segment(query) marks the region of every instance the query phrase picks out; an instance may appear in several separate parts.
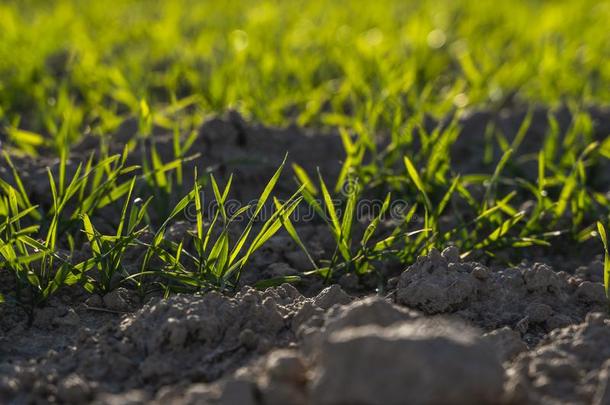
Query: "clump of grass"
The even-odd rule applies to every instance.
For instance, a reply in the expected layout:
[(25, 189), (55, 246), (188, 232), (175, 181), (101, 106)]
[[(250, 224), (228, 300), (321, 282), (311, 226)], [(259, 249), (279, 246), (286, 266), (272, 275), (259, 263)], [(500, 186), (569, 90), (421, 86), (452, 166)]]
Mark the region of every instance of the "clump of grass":
[[(360, 201), (362, 191), (357, 178), (352, 176), (345, 176), (346, 182), (344, 190), (347, 194), (343, 201), (332, 197), (322, 176), (318, 173), (319, 191), (302, 168), (295, 164), (295, 173), (301, 184), (301, 194), (304, 200), (314, 209), (317, 214), (327, 225), (336, 245), (332, 256), (319, 267), (313, 260), (291, 224), (288, 228), (290, 234), (298, 245), (305, 251), (315, 269), (305, 274), (317, 274), (329, 281), (336, 271), (347, 272), (353, 272), (360, 276), (372, 272), (377, 272), (378, 268), (373, 263), (398, 253), (396, 246), (401, 239), (409, 237), (419, 232), (406, 232), (404, 225), (409, 223), (414, 212), (413, 208), (390, 235), (385, 235), (380, 238), (377, 234), (378, 228), (385, 219), (392, 201), (390, 192), (386, 195), (377, 212), (369, 221), (356, 244), (355, 240), (354, 227), (359, 220), (358, 216), (357, 207)], [(337, 205), (342, 202), (342, 206)]]
[(3, 184), (5, 193), (0, 203), (0, 211), (4, 217), (4, 221), (0, 226), (0, 256), (3, 260), (0, 265), (12, 271), (17, 281), (17, 289), (15, 293), (18, 301), (26, 303), (31, 319), (34, 308), (45, 301), (62, 286), (76, 284), (79, 280), (78, 273), (67, 257), (61, 255), (57, 250), (58, 228), (61, 214), (65, 199), (60, 198), (52, 174), (48, 171), (53, 203), (52, 213), (50, 222), (41, 235), (41, 224), (23, 225), (22, 221), (29, 215), (35, 212), (37, 207), (33, 205), (27, 206), (28, 202), (25, 198), (19, 198), (18, 191), (7, 184)]
[[(230, 290), (236, 286), (252, 255), (283, 227), (302, 200), (299, 191), (283, 202), (271, 196), (285, 164), (279, 167), (264, 188), (256, 203), (239, 208), (236, 212), (229, 214), (227, 204), (231, 189), (231, 176), (223, 190), (212, 174), (199, 178), (195, 169), (193, 187), (172, 209), (169, 215), (158, 225), (152, 221), (149, 212), (154, 196), (134, 199), (138, 182), (146, 182), (146, 177), (170, 170), (164, 165), (144, 171), (142, 175), (133, 175), (125, 182), (117, 180), (135, 171), (138, 167), (124, 167), (128, 152), (123, 155), (103, 159), (94, 165), (91, 158), (84, 167), (79, 164), (71, 180), (67, 180), (65, 159), (60, 165), (57, 184), (54, 174), (48, 169), (48, 178), (53, 204), (47, 212), (41, 212), (29, 202), (23, 183), (16, 173), (17, 189), (3, 180), (0, 185), (5, 194), (0, 200), (0, 214), (3, 218), (0, 228), (0, 266), (16, 275), (20, 287), (29, 288), (28, 302), (24, 302), (24, 295), (17, 291), (16, 300), (29, 306), (32, 310), (61, 288), (78, 284), (91, 293), (106, 294), (121, 285), (131, 285), (143, 295), (158, 285), (168, 294), (173, 291)], [(195, 230), (178, 243), (166, 240), (166, 234), (169, 227), (183, 216), (190, 203), (195, 205)], [(115, 232), (110, 234), (100, 231), (96, 225), (95, 210), (122, 200)], [(89, 257), (79, 262), (73, 262), (72, 251), (88, 246)], [(232, 238), (230, 231), (235, 223), (245, 217), (247, 220), (236, 240)], [(210, 182), (214, 198), (204, 202), (202, 186)], [(262, 223), (260, 217), (271, 200), (276, 207)], [(130, 253), (142, 252), (140, 263), (130, 263), (126, 258)], [(217, 209), (209, 218), (203, 203), (213, 204)], [(61, 243), (70, 247), (70, 254), (65, 254), (58, 244), (60, 235), (64, 238)], [(83, 192), (90, 184), (97, 188), (88, 195)], [(269, 285), (294, 279), (264, 281)], [(79, 227), (72, 222), (74, 217), (79, 217)], [(24, 226), (25, 219), (34, 224)], [(193, 246), (187, 251), (185, 245)]]
[[(297, 207), (301, 200), (297, 193), (282, 203), (276, 200), (276, 209), (264, 222), (259, 223), (259, 217), (270, 198), (284, 166), (283, 162), (265, 187), (255, 204), (244, 205), (230, 215), (226, 207), (231, 188), (232, 178), (231, 176), (223, 190), (211, 174), (210, 178), (214, 199), (207, 203), (217, 208), (211, 217), (205, 217), (209, 210), (204, 210), (201, 185), (196, 172), (193, 189), (175, 206), (171, 214), (157, 230), (150, 243), (143, 244), (147, 250), (141, 266), (141, 272), (134, 277), (156, 277), (167, 281), (160, 283), (167, 294), (172, 291), (198, 291), (211, 289), (228, 290), (236, 286), (244, 269), (252, 255), (282, 228), (282, 223)], [(166, 241), (164, 236), (172, 220), (190, 204), (195, 204), (195, 230), (178, 243)], [(237, 239), (232, 239), (231, 230), (234, 224), (248, 218)], [(153, 259), (158, 259), (158, 267), (151, 266)], [(185, 248), (185, 244), (193, 245), (190, 252)]]
[[(90, 292), (96, 292), (103, 295), (113, 290), (121, 283), (130, 280), (131, 273), (125, 268), (130, 264), (123, 258), (127, 251), (137, 245), (138, 238), (146, 231), (146, 227), (139, 227), (145, 216), (147, 207), (152, 198), (142, 203), (130, 203), (136, 181), (136, 177), (131, 179), (121, 212), (116, 234), (112, 235), (103, 235), (95, 228), (90, 218), (86, 213), (82, 214), (83, 231), (86, 235), (93, 257), (75, 266), (78, 271), (86, 276), (86, 280), (82, 286)], [(97, 269), (96, 275), (91, 276), (89, 270), (93, 268)]]

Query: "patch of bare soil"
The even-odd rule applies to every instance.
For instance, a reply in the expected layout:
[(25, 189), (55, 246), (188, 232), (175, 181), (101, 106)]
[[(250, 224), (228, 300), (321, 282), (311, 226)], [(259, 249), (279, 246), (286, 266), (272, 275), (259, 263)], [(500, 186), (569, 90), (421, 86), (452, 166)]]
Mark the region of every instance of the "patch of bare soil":
[(525, 341), (534, 343), (540, 337), (553, 330), (582, 320), (588, 312), (605, 310), (607, 303), (603, 284), (580, 279), (563, 272), (556, 272), (548, 265), (537, 262), (533, 265), (491, 270), (484, 265), (474, 262), (460, 262), (458, 249), (448, 247), (442, 254), (434, 250), (427, 256), (420, 257), (417, 262), (406, 269), (396, 281), (395, 299), (398, 303), (421, 310), (426, 314), (452, 313), (487, 330), (507, 326), (521, 332)]
[(180, 404), (216, 403), (221, 404), (342, 404), (349, 403), (380, 404), (424, 403), (441, 404), (484, 403), (604, 403), (608, 398), (608, 340), (610, 336), (610, 321), (604, 317), (597, 292), (602, 285), (573, 277), (569, 280), (544, 265), (491, 272), (480, 264), (448, 259), (456, 253), (449, 249), (442, 253), (433, 252), (402, 272), (396, 288), (387, 296), (352, 297), (334, 284), (309, 299), (289, 284), (259, 292), (246, 286), (232, 298), (213, 292), (201, 296), (177, 295), (165, 300), (155, 298), (138, 310), (121, 316), (89, 310), (84, 304), (73, 308), (56, 302), (40, 312), (31, 328), (15, 327), (3, 335), (0, 398), (5, 403), (57, 402), (64, 403), (143, 403), (148, 402)]
[[(606, 306), (599, 259), (587, 252), (567, 259), (539, 256), (512, 267), (499, 264), (461, 261), (455, 248), (432, 252), (405, 268), (381, 263), (379, 271), (390, 279), (376, 294), (377, 281), (344, 276), (327, 286), (314, 278), (296, 286), (286, 284), (260, 291), (247, 286), (259, 280), (309, 270), (307, 259), (287, 236), (279, 234), (257, 254), (243, 274), (239, 292), (232, 296), (211, 292), (200, 295), (176, 295), (169, 298), (149, 297), (143, 302), (134, 292), (120, 288), (105, 296), (88, 296), (62, 292), (36, 313), (30, 326), (25, 311), (10, 302), (0, 306), (0, 403), (193, 404), (536, 404), (610, 404), (610, 322), (604, 314)], [(233, 115), (204, 124), (193, 150), (205, 156), (204, 166), (215, 166), (236, 174), (238, 198), (253, 197), (289, 150), (291, 159), (312, 172), (317, 165), (330, 176), (337, 175), (343, 153), (336, 135), (317, 135), (292, 128), (280, 130), (248, 125)], [(35, 202), (49, 195), (39, 173), (54, 160), (43, 158), (36, 160), (16, 160)], [(315, 224), (301, 224), (302, 238), (311, 244), (315, 257), (327, 257), (334, 247), (324, 228)], [(185, 222), (168, 230), (168, 238), (178, 238), (192, 226)], [(486, 126), (478, 121), (464, 121), (464, 128), (472, 128), (469, 137)], [(89, 139), (79, 147), (83, 157), (96, 145)], [(1, 289), (11, 290), (11, 278), (0, 274)], [(160, 135), (157, 149), (169, 153), (162, 145), (172, 141)], [(288, 194), (295, 187), (284, 180), (279, 189)], [(517, 124), (523, 116), (517, 113), (512, 121), (507, 117), (494, 118)], [(123, 139), (131, 124), (127, 123), (116, 139)], [(607, 114), (599, 127), (608, 126)], [(490, 120), (475, 114), (474, 120)]]

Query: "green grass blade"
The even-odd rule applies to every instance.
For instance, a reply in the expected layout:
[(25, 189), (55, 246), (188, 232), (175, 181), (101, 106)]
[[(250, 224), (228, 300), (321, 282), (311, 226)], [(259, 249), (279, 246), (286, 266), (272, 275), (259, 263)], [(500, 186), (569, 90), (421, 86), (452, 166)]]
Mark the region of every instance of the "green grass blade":
[(155, 181), (158, 186), (163, 189), (167, 189), (168, 185), (168, 180), (165, 174), (165, 170), (162, 169), (164, 165), (160, 157), (154, 144), (154, 142), (151, 147), (151, 154), (152, 166), (154, 174)]
[(368, 242), (375, 232), (382, 219), (390, 205), (391, 193), (388, 193), (385, 198), (380, 209), (379, 213), (371, 222), (367, 227), (365, 231), (361, 240), (361, 246), (365, 248)]
[(604, 273), (603, 277), (606, 296), (610, 301), (610, 251), (608, 239), (605, 227), (601, 222), (597, 222), (597, 227), (599, 236), (602, 241), (604, 248)]
[(428, 212), (433, 212), (433, 208), (430, 200), (426, 192), (424, 184), (416, 168), (410, 159), (406, 156), (404, 156), (404, 163), (408, 173), (411, 179), (414, 184), (423, 197)]
[(288, 156), (286, 154), (281, 164), (274, 174), (265, 187), (258, 200), (254, 213), (253, 217), (257, 216), (269, 197), (277, 182), (281, 174)]
[(518, 150), (520, 146), (525, 138), (527, 131), (530, 127), (532, 122), (533, 114), (533, 110), (530, 109), (527, 113), (519, 128), (519, 129), (510, 147), (514, 151)]
[(352, 227), (355, 220), (355, 212), (358, 196), (358, 186), (357, 181), (353, 181), (353, 190), (350, 190), (348, 195), (344, 213), (343, 213), (341, 225), (341, 238), (345, 249), (349, 249), (351, 243), (351, 239)]
[(320, 172), (318, 171), (319, 182), (324, 202), (332, 228), (332, 230), (336, 240), (339, 241), (341, 233), (341, 226), (337, 215), (336, 208)]
[(88, 215), (86, 214), (82, 214), (82, 219), (83, 223), (84, 231), (90, 243), (92, 251), (97, 255), (101, 255), (101, 248), (97, 236), (95, 229)]
[(301, 281), (301, 276), (283, 276), (270, 279), (259, 281), (253, 285), (257, 289), (263, 290), (272, 287), (276, 287), (281, 285), (285, 283), (290, 283), (288, 284), (296, 283)]
[[(293, 240), (301, 249), (305, 254), (312, 265), (314, 269), (318, 268), (317, 264), (302, 241), (293, 225), (289, 215), (283, 211), (280, 217), (283, 225), (289, 235)], [(282, 209), (282, 205), (278, 199), (274, 197), (274, 203), (277, 211)]]
[(460, 175), (456, 176), (447, 192), (446, 192), (438, 206), (435, 212), (435, 218), (439, 218), (444, 211), (446, 207), (458, 186), (460, 182)]
[(483, 201), (482, 210), (486, 210), (490, 205), (493, 205), (493, 200), (495, 200), (494, 194), (495, 192), (497, 183), (499, 179), (501, 173), (513, 154), (513, 149), (508, 149), (503, 155), (500, 160), (487, 184)]
[[(200, 188), (197, 179), (198, 179), (197, 168), (195, 168), (194, 173), (194, 196), (196, 211), (196, 230), (197, 238), (200, 242), (203, 241), (203, 220), (202, 203), (200, 193)], [(202, 251), (202, 246), (199, 246), (200, 254)]]
[(304, 185), (307, 191), (312, 195), (317, 195), (318, 191), (315, 185), (306, 172), (299, 164), (293, 163), (292, 166), (294, 172), (300, 185)]
[(135, 184), (135, 177), (129, 183), (129, 189), (122, 209), (118, 227), (117, 228), (116, 236), (118, 237), (122, 235), (124, 226), (125, 225), (125, 221), (127, 217), (127, 210), (130, 203), (132, 194)]
[(489, 234), (489, 236), (479, 243), (475, 245), (475, 249), (481, 249), (486, 247), (498, 241), (508, 233), (516, 224), (522, 220), (525, 215), (525, 212), (520, 212), (503, 222), (502, 224)]

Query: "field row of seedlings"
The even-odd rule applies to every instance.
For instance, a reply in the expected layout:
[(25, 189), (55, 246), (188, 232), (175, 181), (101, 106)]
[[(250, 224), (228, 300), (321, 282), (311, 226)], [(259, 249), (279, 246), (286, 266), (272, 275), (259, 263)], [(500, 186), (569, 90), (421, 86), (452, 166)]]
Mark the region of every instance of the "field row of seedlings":
[[(316, 162), (309, 162), (310, 172), (297, 163), (305, 157), (290, 155), (291, 141), (286, 141), (287, 155), (273, 157), (278, 167), (269, 162), (223, 161), (221, 155), (205, 160), (208, 132), (219, 131), (230, 140), (222, 147), (249, 150), (248, 142), (263, 141), (265, 129), (244, 145), (230, 143), (231, 135), (249, 138), (242, 121), (233, 112), (229, 121), (214, 120), (183, 140), (177, 131), (160, 142), (136, 137), (118, 153), (93, 151), (32, 161), (4, 153), (1, 210), (4, 220), (1, 228), (3, 265), (14, 275), (17, 289), (3, 297), (35, 308), (64, 286), (79, 285), (88, 292), (103, 295), (124, 284), (134, 288), (142, 298), (156, 290), (165, 296), (176, 291), (234, 291), (251, 257), (277, 233), (288, 235), (308, 260), (303, 276), (320, 276), (328, 281), (343, 274), (376, 275), (382, 285), (386, 281), (374, 264), (381, 259), (407, 264), (434, 248), (457, 246), (463, 259), (474, 258), (512, 265), (517, 257), (555, 254), (573, 244), (576, 250), (601, 247), (608, 211), (607, 176), (610, 142), (598, 136), (589, 113), (576, 113), (564, 134), (552, 112), (545, 116), (539, 111), (526, 113), (512, 140), (497, 131), (483, 153), (500, 156), (495, 166), (475, 167), (473, 174), (464, 171), (473, 163), (466, 158), (452, 165), (452, 154), (464, 154), (459, 135), (459, 118), (439, 123), (431, 131), (412, 123), (412, 135), (370, 151), (364, 138), (341, 131), (342, 156), (328, 157), (335, 164), (326, 178)], [(332, 242), (332, 254), (316, 260), (298, 230), (313, 226), (326, 228)], [(534, 115), (547, 120), (544, 137), (530, 129)], [(297, 142), (337, 143), (327, 136), (302, 135)], [(522, 149), (543, 146), (538, 152), (518, 151), (528, 136), (536, 139)], [(264, 281), (261, 285), (300, 280), (298, 276)], [(494, 121), (485, 124), (485, 134), (494, 131)], [(417, 148), (420, 153), (410, 158), (408, 151)], [(510, 248), (525, 248), (515, 255)], [(261, 183), (243, 185), (254, 178)], [(223, 176), (232, 168), (238, 173)], [(183, 232), (170, 232), (181, 225)], [(325, 149), (339, 151), (335, 144)]]

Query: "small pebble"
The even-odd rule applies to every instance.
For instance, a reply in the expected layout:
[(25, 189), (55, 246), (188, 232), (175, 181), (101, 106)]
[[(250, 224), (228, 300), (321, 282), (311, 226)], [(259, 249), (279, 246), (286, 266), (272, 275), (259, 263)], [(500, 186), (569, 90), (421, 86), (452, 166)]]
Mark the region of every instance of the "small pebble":
[(57, 394), (60, 400), (65, 403), (82, 403), (87, 401), (91, 394), (90, 386), (79, 376), (75, 374), (72, 374), (60, 381)]
[(246, 329), (242, 330), (239, 336), (239, 340), (242, 345), (251, 350), (255, 349), (258, 345), (259, 341), (258, 337), (255, 332), (250, 329)]
[(453, 246), (451, 246), (444, 249), (441, 254), (449, 263), (459, 263), (460, 259), (459, 251), (457, 247)]
[(487, 267), (481, 266), (476, 266), (472, 271), (472, 276), (480, 280), (484, 280), (488, 279), (490, 275), (490, 271)]

